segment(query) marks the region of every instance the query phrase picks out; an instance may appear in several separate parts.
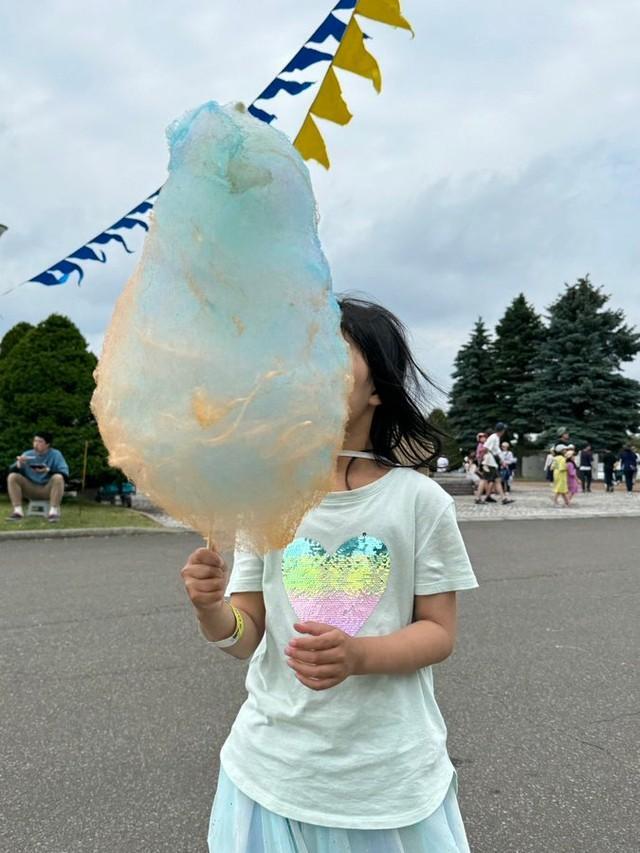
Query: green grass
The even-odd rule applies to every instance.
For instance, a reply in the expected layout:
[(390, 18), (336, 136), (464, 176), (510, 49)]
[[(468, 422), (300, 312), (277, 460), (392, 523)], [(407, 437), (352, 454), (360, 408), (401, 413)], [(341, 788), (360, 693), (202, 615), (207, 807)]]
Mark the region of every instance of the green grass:
[[(63, 501), (60, 522), (51, 525), (47, 520), (40, 517), (27, 517), (22, 521), (8, 521), (7, 517), (11, 511), (10, 505), (6, 495), (1, 495), (0, 500), (0, 532), (24, 530), (40, 530), (63, 529), (131, 527), (148, 528), (158, 527), (157, 523), (145, 516), (132, 510), (119, 506), (112, 506), (108, 504), (99, 504), (94, 501), (71, 499)], [(23, 508), (26, 513), (28, 503), (24, 502)]]

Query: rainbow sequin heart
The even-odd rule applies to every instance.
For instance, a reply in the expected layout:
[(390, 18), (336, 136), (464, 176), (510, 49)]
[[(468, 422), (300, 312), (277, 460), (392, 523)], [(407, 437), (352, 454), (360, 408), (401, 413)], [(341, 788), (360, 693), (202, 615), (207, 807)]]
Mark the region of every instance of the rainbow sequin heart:
[(380, 540), (364, 533), (342, 544), (333, 554), (329, 554), (319, 542), (308, 538), (296, 539), (288, 545), (283, 554), (282, 567), (284, 585), (290, 602), (300, 622), (316, 621), (335, 626), (351, 636), (356, 635), (378, 604), (387, 586), (391, 564), (390, 556), (386, 545)]

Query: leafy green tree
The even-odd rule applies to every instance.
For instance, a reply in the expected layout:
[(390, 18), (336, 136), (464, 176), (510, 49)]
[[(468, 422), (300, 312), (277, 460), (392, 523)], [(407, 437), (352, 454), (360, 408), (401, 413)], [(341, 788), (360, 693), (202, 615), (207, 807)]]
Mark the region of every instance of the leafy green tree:
[(22, 338), (26, 334), (34, 328), (29, 322), (20, 322), (11, 328), (4, 336), (0, 342), (0, 362), (5, 358), (13, 348)]
[(479, 318), (475, 325), (469, 340), (459, 351), (454, 362), (454, 381), (450, 395), (450, 408), (448, 414), (454, 434), (460, 445), (466, 448), (475, 446), (476, 432), (492, 428), (497, 418), (495, 375), (491, 339), (481, 318)]
[(508, 424), (510, 433), (517, 433), (521, 444), (525, 434), (534, 432), (537, 422), (535, 411), (522, 403), (534, 377), (534, 361), (545, 338), (546, 329), (541, 318), (521, 293), (510, 304), (496, 327), (493, 348), (494, 360), (496, 401), (499, 419)]
[(95, 386), (93, 374), (97, 361), (77, 327), (67, 317), (53, 314), (35, 327), (16, 332), (21, 323), (4, 336), (3, 351), (8, 337), (10, 345), (0, 361), (0, 464), (4, 469), (29, 445), (36, 430), (51, 431), (55, 443), (67, 459), (72, 477), (81, 477), (85, 442), (89, 441), (88, 475), (97, 479), (108, 470), (107, 455), (90, 408), (90, 400)]
[(546, 336), (533, 362), (534, 376), (521, 403), (524, 409), (537, 414), (537, 429), (543, 442), (556, 439), (559, 426), (568, 429), (575, 443), (591, 442), (595, 448), (618, 447), (628, 439), (628, 433), (638, 433), (640, 422), (640, 383), (621, 374), (621, 364), (632, 361), (640, 350), (640, 335), (626, 323), (623, 311), (605, 307), (611, 298), (585, 276), (572, 285), (565, 284), (565, 291), (549, 308), (550, 321)]

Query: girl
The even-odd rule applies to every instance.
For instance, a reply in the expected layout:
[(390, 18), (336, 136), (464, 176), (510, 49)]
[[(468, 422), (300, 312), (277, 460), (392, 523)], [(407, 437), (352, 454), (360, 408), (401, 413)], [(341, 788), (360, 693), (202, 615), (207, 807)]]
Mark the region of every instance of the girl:
[(474, 491), (474, 497), (481, 480), (478, 471), (478, 466), (476, 460), (476, 452), (471, 450), (464, 460), (464, 464), (465, 478), (472, 482)]
[(513, 476), (513, 472), (516, 462), (516, 458), (510, 448), (510, 442), (502, 442), (500, 453), (500, 476), (502, 481), (503, 489), (505, 493), (511, 492), (511, 483)]
[(555, 449), (555, 453), (553, 465), (553, 489), (554, 495), (553, 500), (554, 506), (558, 506), (558, 497), (562, 497), (565, 505), (568, 507), (570, 503), (568, 492), (568, 482), (567, 461), (564, 454), (566, 447), (563, 445), (558, 445)]
[(575, 495), (579, 490), (578, 472), (575, 460), (575, 451), (572, 447), (565, 451), (565, 455), (567, 468), (567, 475), (568, 495), (569, 503), (571, 503)]
[(237, 550), (226, 602), (227, 568), (220, 553), (199, 548), (181, 572), (205, 638), (236, 658), (251, 658), (246, 683), (248, 696), (222, 749), (220, 775), (210, 820), (209, 843), (211, 853), (460, 853), (469, 850), (457, 802), (457, 776), (446, 749), (446, 728), (434, 697), (432, 666), (452, 654), (456, 631), (456, 591), (478, 586), (455, 520), (453, 501), (434, 481), (412, 469), (426, 465), (438, 451), (438, 437), (424, 415), (420, 381), (426, 378), (411, 356), (401, 322), (382, 307), (360, 300), (342, 299), (342, 330), (351, 350), (354, 381), (344, 442), (335, 473), (335, 488), (302, 522), (293, 541), (282, 551), (258, 555)]

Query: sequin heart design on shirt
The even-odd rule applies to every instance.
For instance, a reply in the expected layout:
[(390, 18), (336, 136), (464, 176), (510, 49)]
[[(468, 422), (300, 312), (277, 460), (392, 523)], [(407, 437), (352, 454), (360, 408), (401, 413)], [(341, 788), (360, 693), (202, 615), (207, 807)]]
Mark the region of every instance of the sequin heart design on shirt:
[(283, 554), (282, 567), (284, 585), (290, 602), (300, 622), (315, 621), (335, 626), (351, 636), (357, 634), (376, 607), (386, 588), (390, 572), (391, 562), (387, 547), (381, 540), (364, 533), (342, 544), (333, 554), (329, 554), (319, 542), (308, 538), (296, 539), (288, 545)]

